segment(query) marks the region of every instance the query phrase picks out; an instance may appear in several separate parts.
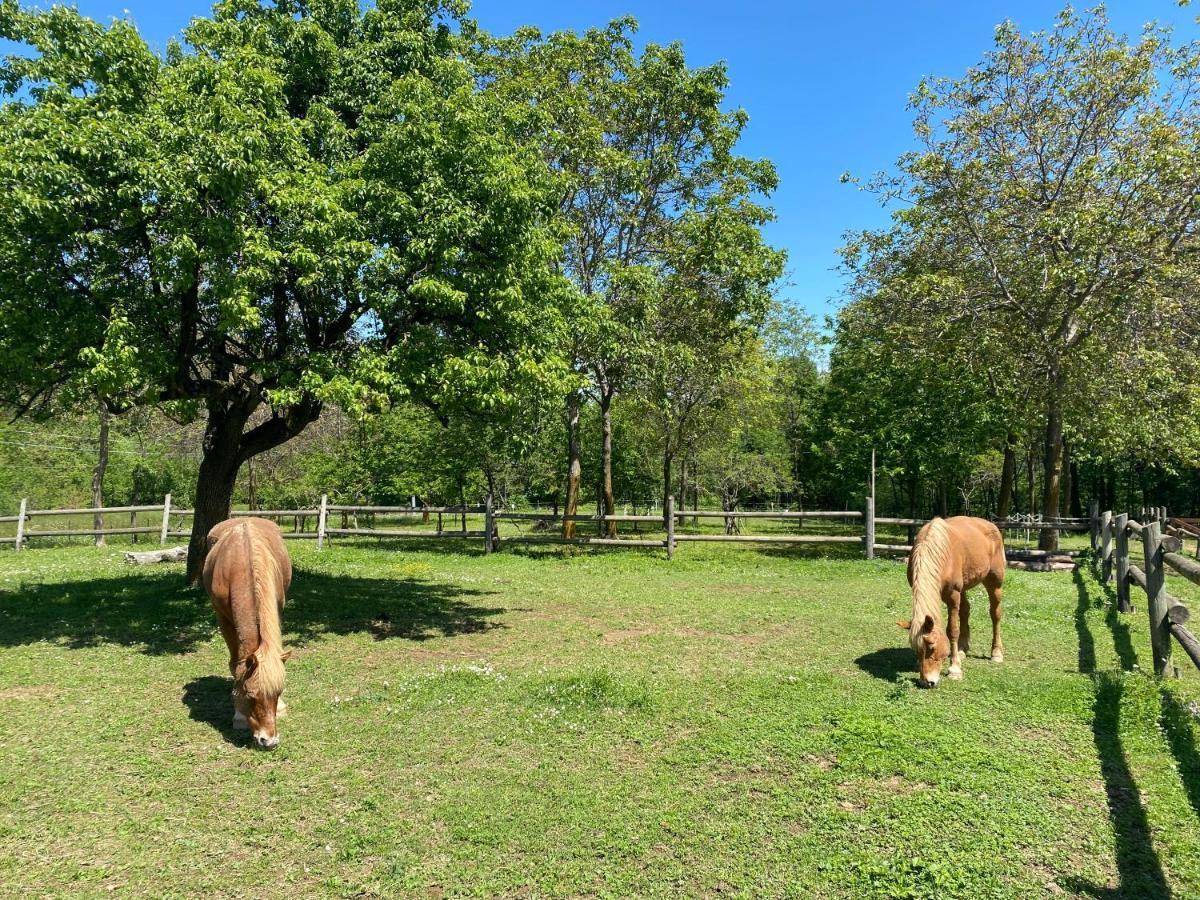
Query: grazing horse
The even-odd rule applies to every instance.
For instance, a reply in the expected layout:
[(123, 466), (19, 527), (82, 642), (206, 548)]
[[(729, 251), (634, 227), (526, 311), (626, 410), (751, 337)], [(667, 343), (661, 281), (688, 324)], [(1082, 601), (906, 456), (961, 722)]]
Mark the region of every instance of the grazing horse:
[[(1004, 661), (1000, 627), (1002, 592), (1006, 561), (1003, 539), (997, 526), (984, 519), (960, 516), (947, 519), (935, 518), (925, 525), (918, 534), (908, 565), (908, 579), (912, 589), (913, 613), (911, 620), (896, 623), (909, 632), (910, 643), (917, 657), (920, 687), (935, 687), (940, 679), (943, 660), (949, 657), (951, 662), (948, 677), (955, 680), (962, 678), (962, 663), (969, 646), (969, 623), (970, 607), (966, 591), (982, 583), (989, 595), (993, 632), (991, 660), (998, 663)], [(948, 612), (948, 624), (943, 631), (941, 607), (944, 601)]]
[(277, 524), (261, 518), (229, 519), (212, 528), (207, 537), (208, 550), (203, 568), (203, 584), (209, 595), (230, 654), (230, 670), (233, 677), (234, 727), (251, 729), (256, 746), (273, 750), (279, 743), (276, 720), (286, 708), (280, 699), (285, 679), (284, 665), (291, 652), (283, 653), (280, 616), (292, 575), (292, 566)]

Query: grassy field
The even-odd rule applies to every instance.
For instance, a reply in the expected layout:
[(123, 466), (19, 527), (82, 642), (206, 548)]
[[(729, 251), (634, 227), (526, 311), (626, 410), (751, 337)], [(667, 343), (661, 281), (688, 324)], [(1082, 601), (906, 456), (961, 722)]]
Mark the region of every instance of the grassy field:
[(231, 729), (225, 651), (204, 596), (181, 585), (180, 568), (129, 569), (116, 548), (64, 547), (0, 553), (0, 896), (116, 895), (545, 896), (720, 895), (822, 897), (1200, 897), (1200, 725), (1188, 707), (1200, 697), (1196, 672), (1164, 685), (1149, 678), (1144, 602), (1131, 617), (1112, 613), (1108, 593), (1085, 573), (1009, 575), (1004, 665), (985, 661), (991, 633), (981, 595), (976, 602), (975, 644), (964, 681), (926, 692), (914, 688), (912, 654), (893, 620), (908, 613), (902, 565), (892, 560), (820, 559), (779, 549), (688, 545), (671, 564), (660, 553), (507, 550), (487, 558), (452, 543), (382, 548), (292, 544), (298, 571), (284, 626), (292, 657), (280, 751), (257, 753)]

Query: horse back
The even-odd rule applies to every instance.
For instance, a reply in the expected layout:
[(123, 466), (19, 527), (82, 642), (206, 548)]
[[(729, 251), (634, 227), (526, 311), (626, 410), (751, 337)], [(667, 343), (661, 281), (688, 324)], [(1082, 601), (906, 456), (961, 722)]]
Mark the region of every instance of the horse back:
[(1006, 560), (1002, 533), (992, 521), (976, 517), (958, 516), (945, 520), (951, 531), (952, 539), (961, 572), (964, 590), (986, 581), (1003, 582)]

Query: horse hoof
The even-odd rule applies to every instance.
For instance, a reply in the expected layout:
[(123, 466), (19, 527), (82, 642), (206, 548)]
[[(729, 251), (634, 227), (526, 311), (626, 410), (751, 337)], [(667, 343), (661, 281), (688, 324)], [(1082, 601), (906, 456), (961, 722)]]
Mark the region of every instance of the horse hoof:
[(1004, 659), (1003, 653), (996, 653), (991, 656), (991, 661), (995, 663), (1003, 663)]
[(948, 678), (952, 680), (962, 680), (963, 676), (963, 672), (961, 668), (951, 668), (948, 673)]

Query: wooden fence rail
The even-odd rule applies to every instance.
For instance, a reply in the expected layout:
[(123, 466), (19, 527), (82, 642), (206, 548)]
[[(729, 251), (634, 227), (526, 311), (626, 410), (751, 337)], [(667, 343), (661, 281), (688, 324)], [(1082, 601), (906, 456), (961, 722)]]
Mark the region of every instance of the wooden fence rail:
[[(434, 507), (392, 506), (330, 503), (327, 495), (322, 495), (318, 508), (235, 510), (231, 515), (297, 519), (295, 530), (283, 532), (286, 539), (315, 539), (320, 550), (333, 538), (450, 539), (482, 540), (485, 553), (492, 553), (503, 543), (562, 544), (586, 546), (660, 548), (672, 559), (678, 543), (712, 543), (798, 545), (860, 545), (867, 560), (880, 553), (911, 553), (913, 531), (928, 519), (876, 516), (874, 497), (865, 497), (864, 510), (680, 510), (669, 497), (662, 514), (616, 515), (510, 511), (496, 508), (489, 496), (482, 505), (453, 505)], [(31, 510), (23, 499), (18, 515), (0, 517), (0, 523), (16, 523), (16, 537), (0, 537), (0, 544), (13, 544), (18, 551), (31, 539), (49, 537), (158, 534), (161, 546), (171, 539), (191, 536), (181, 523), (195, 515), (194, 510), (174, 506), (168, 494), (161, 505), (152, 505), (46, 510)], [(630, 537), (529, 534), (519, 531), (502, 534), (499, 526), (504, 521), (552, 523), (653, 523), (663, 526), (663, 537), (648, 537), (635, 529)], [(802, 526), (805, 521), (846, 523), (858, 534), (740, 533), (738, 522), (774, 521)], [(99, 527), (31, 530), (29, 522), (55, 516), (119, 514), (130, 514), (130, 527)], [(1099, 515), (1090, 520), (1065, 518), (1051, 521), (1000, 521), (995, 524), (1006, 530), (1057, 529), (1067, 531), (1093, 530), (1093, 545), (1100, 543)], [(437, 516), (434, 528), (375, 527), (374, 516)], [(690, 519), (693, 526), (700, 520), (725, 520), (725, 533), (689, 533), (682, 530)], [(876, 533), (879, 526), (909, 527), (909, 543), (894, 543)], [(1010, 558), (1032, 564), (1047, 561), (1040, 551), (1010, 550)], [(138, 513), (160, 515), (159, 524), (138, 527), (136, 517)], [(469, 526), (468, 516), (483, 516), (483, 528)], [(330, 514), (342, 516), (341, 528), (330, 522)], [(368, 528), (358, 521), (359, 514), (369, 515)], [(316, 524), (315, 532), (303, 526), (310, 517)], [(1130, 521), (1131, 533), (1142, 526)], [(1106, 542), (1106, 558), (1112, 556)]]
[[(1166, 573), (1173, 572), (1200, 586), (1200, 563), (1181, 554), (1184, 542), (1178, 528), (1171, 525), (1165, 507), (1152, 507), (1140, 511), (1145, 522), (1139, 522), (1126, 513), (1115, 515), (1110, 511), (1101, 512), (1093, 505), (1092, 543), (1098, 575), (1103, 583), (1115, 580), (1118, 610), (1131, 613), (1134, 609), (1130, 596), (1130, 586), (1135, 585), (1146, 593), (1154, 671), (1157, 676), (1163, 677), (1173, 671), (1171, 660), (1173, 640), (1177, 642), (1194, 664), (1200, 669), (1200, 640), (1185, 626), (1190, 618), (1189, 609), (1178, 599), (1167, 592)], [(1142, 546), (1142, 567), (1132, 563), (1130, 546), (1134, 538), (1140, 539)]]

